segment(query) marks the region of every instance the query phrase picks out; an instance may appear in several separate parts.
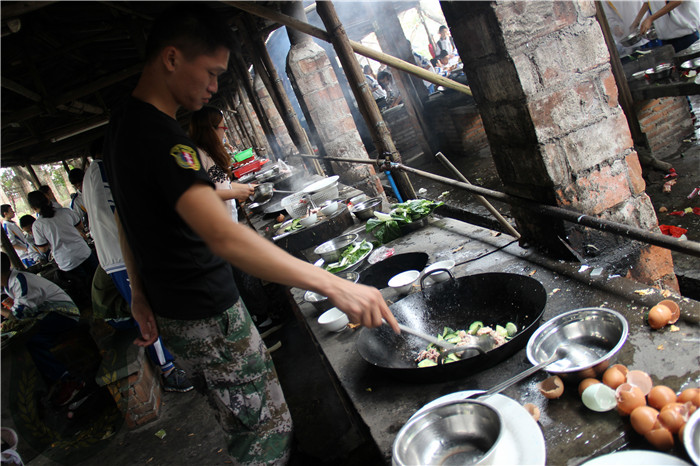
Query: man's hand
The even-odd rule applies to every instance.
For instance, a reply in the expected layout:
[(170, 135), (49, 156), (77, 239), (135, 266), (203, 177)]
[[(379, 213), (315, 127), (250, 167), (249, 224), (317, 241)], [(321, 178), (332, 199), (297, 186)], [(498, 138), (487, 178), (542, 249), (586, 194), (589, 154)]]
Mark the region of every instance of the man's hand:
[(651, 17), (647, 17), (641, 22), (639, 30), (640, 34), (645, 34), (651, 27), (653, 23), (652, 19)]
[(370, 328), (377, 327), (382, 325), (382, 319), (386, 320), (393, 329), (396, 334), (400, 333), (397, 321), (391, 312), (380, 292), (376, 288), (355, 284), (340, 278), (340, 282), (336, 283), (333, 291), (329, 294), (329, 298), (334, 305), (347, 314), (350, 320), (355, 323), (359, 323), (366, 327)]
[(158, 330), (154, 315), (148, 302), (145, 297), (136, 296), (132, 296), (131, 311), (133, 317), (137, 322), (140, 328), (141, 336), (133, 341), (135, 345), (144, 347), (149, 346), (157, 340), (158, 336)]

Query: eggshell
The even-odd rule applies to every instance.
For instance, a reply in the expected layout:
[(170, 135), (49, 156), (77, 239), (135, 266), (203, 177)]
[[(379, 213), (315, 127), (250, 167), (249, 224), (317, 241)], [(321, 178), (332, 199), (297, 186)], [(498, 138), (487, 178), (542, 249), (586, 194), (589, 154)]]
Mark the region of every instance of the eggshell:
[(656, 409), (648, 406), (639, 406), (630, 413), (630, 421), (634, 430), (641, 435), (643, 435), (652, 430), (657, 420), (659, 413)]
[(548, 378), (538, 384), (538, 387), (543, 396), (549, 399), (554, 399), (558, 398), (562, 395), (564, 390), (564, 386), (563, 382), (560, 377), (555, 375)]
[(629, 371), (629, 370), (626, 365), (620, 364), (616, 364), (610, 367), (618, 370), (624, 374), (626, 376)]
[(663, 385), (659, 385), (652, 388), (647, 397), (649, 405), (659, 410), (668, 404), (676, 401), (676, 395), (674, 391), (670, 388)]
[(650, 309), (648, 316), (648, 322), (649, 326), (653, 329), (659, 329), (663, 327), (668, 324), (672, 317), (672, 313), (670, 309), (664, 305), (658, 304)]
[(619, 385), (616, 390), (617, 408), (621, 415), (628, 415), (637, 407), (646, 405), (646, 400), (644, 394), (638, 387), (626, 383)]
[(539, 408), (535, 405), (531, 403), (527, 403), (523, 406), (533, 418), (536, 422), (539, 421), (540, 415), (541, 414)]
[(671, 324), (675, 324), (678, 320), (680, 316), (680, 309), (678, 304), (672, 300), (663, 300), (657, 304), (666, 306), (671, 312), (671, 317), (668, 323)]
[(578, 387), (578, 391), (580, 396), (584, 393), (582, 392), (591, 385), (601, 383), (600, 381), (594, 378), (586, 378), (580, 382)]
[(628, 372), (626, 378), (626, 382), (641, 389), (642, 392), (645, 396), (649, 394), (652, 388), (653, 384), (651, 377), (646, 372), (638, 370), (633, 370)]
[(669, 430), (673, 434), (677, 433), (680, 429), (685, 423), (685, 421), (679, 411), (675, 409), (671, 405), (667, 405), (669, 406), (661, 410), (659, 414), (658, 419), (662, 426)]
[(602, 382), (610, 388), (615, 389), (626, 381), (626, 376), (620, 369), (615, 366), (612, 366), (603, 373)]
[(604, 412), (612, 410), (616, 405), (617, 403), (615, 395), (615, 391), (606, 385), (601, 383), (602, 384), (595, 384), (591, 385), (584, 390), (582, 396), (582, 403), (589, 409), (599, 412)]
[(669, 430), (663, 427), (658, 427), (660, 428), (653, 429), (645, 434), (646, 440), (650, 443), (656, 448), (660, 450), (668, 450), (672, 448), (674, 444), (673, 436)]

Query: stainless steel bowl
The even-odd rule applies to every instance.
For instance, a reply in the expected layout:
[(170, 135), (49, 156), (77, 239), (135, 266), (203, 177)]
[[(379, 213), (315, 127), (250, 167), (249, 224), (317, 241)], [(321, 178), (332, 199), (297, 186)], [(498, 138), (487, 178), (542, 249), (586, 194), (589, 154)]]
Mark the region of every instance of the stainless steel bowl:
[(353, 206), (351, 212), (356, 215), (357, 218), (363, 220), (367, 220), (373, 217), (374, 212), (377, 208), (381, 206), (382, 200), (381, 198), (372, 198), (357, 204)]
[(271, 199), (274, 193), (274, 183), (261, 183), (255, 187), (254, 193), (250, 197), (251, 201), (261, 203), (267, 200)]
[(643, 39), (643, 36), (637, 31), (629, 34), (622, 39), (620, 41), (623, 46), (627, 47), (631, 47), (635, 45)]
[(696, 410), (686, 423), (682, 439), (687, 452), (694, 464), (700, 464), (700, 410)]
[(493, 458), (494, 452), (503, 432), (503, 422), (497, 411), (489, 405), (474, 400), (460, 400), (438, 405), (429, 409), (407, 422), (398, 433), (392, 448), (392, 463), (399, 466), (410, 465), (488, 464)]
[[(321, 311), (325, 311), (331, 308), (332, 306), (327, 297), (315, 292), (311, 291), (306, 291), (303, 298), (303, 300), (312, 304), (316, 310)], [(356, 272), (341, 272), (335, 275), (339, 276), (339, 277), (350, 281), (354, 283), (358, 282), (360, 275)]]
[(314, 253), (318, 255), (327, 263), (333, 263), (339, 260), (341, 252), (349, 245), (356, 241), (359, 235), (355, 234), (348, 234), (333, 239), (322, 244), (315, 248)]
[(534, 365), (547, 360), (561, 347), (567, 350), (566, 357), (548, 365), (545, 370), (570, 381), (576, 381), (589, 377), (596, 377), (602, 374), (625, 343), (628, 333), (628, 322), (619, 312), (603, 308), (583, 308), (564, 313), (543, 324), (529, 339), (526, 350), (529, 361)]

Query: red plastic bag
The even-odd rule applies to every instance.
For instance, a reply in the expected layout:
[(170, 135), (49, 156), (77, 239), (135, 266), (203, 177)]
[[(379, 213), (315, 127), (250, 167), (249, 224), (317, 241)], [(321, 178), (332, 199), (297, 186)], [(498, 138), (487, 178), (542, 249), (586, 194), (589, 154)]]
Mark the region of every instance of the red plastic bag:
[(688, 230), (683, 228), (671, 225), (659, 225), (661, 232), (666, 235), (672, 236), (678, 238), (685, 234)]

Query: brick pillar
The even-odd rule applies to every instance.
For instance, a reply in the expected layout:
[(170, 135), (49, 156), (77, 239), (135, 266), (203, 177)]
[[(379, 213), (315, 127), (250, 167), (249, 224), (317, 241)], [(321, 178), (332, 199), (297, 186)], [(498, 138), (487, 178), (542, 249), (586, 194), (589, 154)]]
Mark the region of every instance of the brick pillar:
[[(361, 139), (349, 108), (327, 55), (323, 49), (307, 36), (306, 40), (298, 41), (298, 38), (290, 37), (292, 44), (288, 54), (286, 68), (292, 82), (295, 93), (309, 125), (316, 134), (327, 156), (353, 158), (369, 158)], [(372, 166), (353, 163), (331, 162), (332, 170), (340, 176), (340, 181), (348, 185), (356, 187), (371, 196), (379, 195), (383, 190)]]
[(259, 75), (256, 73), (254, 80), (254, 88), (265, 111), (268, 116), (270, 125), (282, 151), (281, 156), (296, 152), (296, 148), (282, 119), (268, 91)]
[[(497, 169), (508, 193), (544, 203), (566, 207), (587, 214), (656, 231), (658, 224), (651, 202), (644, 192), (645, 186), (626, 120), (617, 100), (617, 91), (601, 29), (595, 18), (594, 2), (500, 2), (442, 2), (442, 7), (461, 57), (482, 118)], [(644, 282), (677, 288), (670, 251), (544, 217), (538, 217), (528, 210), (512, 209), (524, 240), (554, 254), (562, 254), (561, 236), (581, 252), (609, 259), (609, 267)]]

